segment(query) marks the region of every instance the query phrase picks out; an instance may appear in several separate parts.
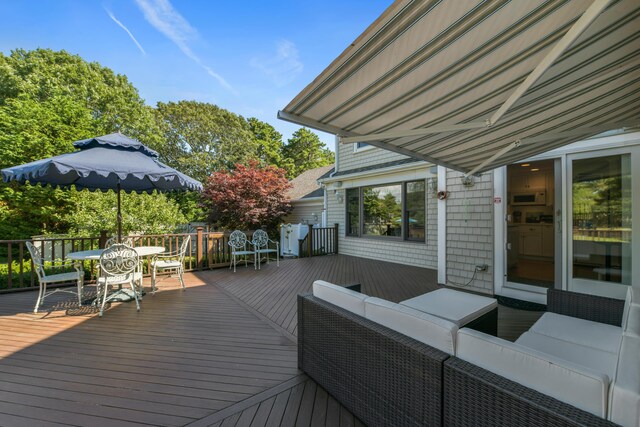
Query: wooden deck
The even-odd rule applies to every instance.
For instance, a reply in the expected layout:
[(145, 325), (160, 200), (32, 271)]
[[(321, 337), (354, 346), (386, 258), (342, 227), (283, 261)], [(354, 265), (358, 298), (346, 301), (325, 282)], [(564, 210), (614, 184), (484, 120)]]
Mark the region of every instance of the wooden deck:
[[(139, 314), (132, 303), (115, 303), (101, 319), (96, 316), (95, 310), (69, 302), (70, 296), (62, 294), (47, 301), (41, 314), (31, 313), (36, 296), (34, 291), (0, 295), (0, 426), (89, 425), (93, 427), (118, 425), (269, 426), (356, 426), (361, 424), (347, 410), (296, 368), (296, 294), (310, 291), (313, 280), (322, 279), (338, 283), (361, 283), (365, 293), (398, 302), (437, 288), (435, 271), (345, 256), (327, 256), (297, 260), (284, 260), (279, 268), (273, 262), (258, 271), (240, 266), (235, 274), (226, 269), (187, 274), (187, 291), (178, 290), (175, 279), (166, 279), (155, 296), (146, 295)], [(500, 308), (500, 335), (511, 339), (529, 326), (540, 314)]]

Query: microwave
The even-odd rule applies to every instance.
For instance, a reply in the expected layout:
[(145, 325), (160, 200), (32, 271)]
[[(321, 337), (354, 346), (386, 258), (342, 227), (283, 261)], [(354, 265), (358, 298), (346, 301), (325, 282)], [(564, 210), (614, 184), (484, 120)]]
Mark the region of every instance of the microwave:
[(520, 192), (512, 193), (510, 202), (512, 206), (540, 205), (546, 205), (546, 191), (536, 191), (534, 192)]

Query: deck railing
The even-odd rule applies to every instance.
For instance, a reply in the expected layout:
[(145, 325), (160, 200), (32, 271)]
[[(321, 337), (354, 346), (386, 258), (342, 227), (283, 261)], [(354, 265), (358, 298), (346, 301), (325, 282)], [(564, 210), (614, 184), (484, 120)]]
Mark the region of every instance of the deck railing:
[(315, 227), (309, 223), (309, 229), (307, 234), (304, 238), (299, 240), (299, 256), (304, 257), (326, 255), (338, 253), (338, 230), (339, 224), (336, 223), (333, 227)]
[[(45, 271), (52, 274), (60, 272), (58, 268), (55, 272), (53, 267), (67, 260), (67, 253), (102, 248), (108, 239), (105, 233), (98, 237), (44, 237), (30, 240), (0, 240), (0, 293), (13, 290), (32, 289), (38, 287), (38, 280), (28, 251), (26, 247), (26, 242), (31, 241), (40, 251), (45, 264)], [(143, 246), (164, 246), (169, 253), (177, 251), (186, 237), (191, 235), (191, 243), (188, 245), (184, 260), (185, 271), (192, 271), (215, 268), (226, 267), (230, 266), (231, 254), (228, 240), (230, 232), (207, 232), (200, 226), (195, 233), (167, 234), (128, 236), (132, 239), (134, 247)], [(85, 278), (91, 280), (96, 261), (84, 262)], [(150, 274), (149, 259), (144, 259), (143, 264), (143, 273)], [(246, 232), (249, 240), (253, 232)]]

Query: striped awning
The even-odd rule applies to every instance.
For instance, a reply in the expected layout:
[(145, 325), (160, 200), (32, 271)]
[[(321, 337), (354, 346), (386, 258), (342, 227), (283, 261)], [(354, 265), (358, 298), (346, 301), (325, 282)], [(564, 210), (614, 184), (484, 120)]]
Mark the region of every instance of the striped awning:
[(399, 0), (394, 3), (326, 69), (278, 114), (279, 118), (339, 135), (343, 143), (363, 142), (468, 173), (483, 172), (610, 130), (638, 126), (640, 122), (640, 0), (463, 1), (457, 0)]

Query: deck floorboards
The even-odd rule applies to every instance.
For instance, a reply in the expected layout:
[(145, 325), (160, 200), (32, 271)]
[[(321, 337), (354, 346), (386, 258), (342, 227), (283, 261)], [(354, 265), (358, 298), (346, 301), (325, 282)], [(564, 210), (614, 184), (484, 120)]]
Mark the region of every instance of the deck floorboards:
[[(100, 319), (94, 308), (77, 306), (67, 294), (51, 296), (40, 313), (32, 313), (36, 292), (0, 294), (0, 426), (137, 426), (141, 425), (182, 426), (362, 426), (360, 422), (316, 383), (297, 370), (297, 351), (295, 341), (297, 332), (296, 295), (311, 291), (313, 281), (319, 279), (341, 284), (361, 283), (363, 293), (395, 301), (401, 301), (438, 288), (435, 271), (359, 258), (338, 255), (296, 260), (283, 260), (278, 268), (274, 262), (263, 264), (260, 271), (239, 266), (236, 273), (226, 268), (185, 275), (188, 289), (182, 292), (174, 278), (162, 280), (158, 294), (145, 296), (139, 314), (132, 303), (114, 303)], [(512, 340), (532, 324), (541, 314), (499, 307), (500, 335)]]

